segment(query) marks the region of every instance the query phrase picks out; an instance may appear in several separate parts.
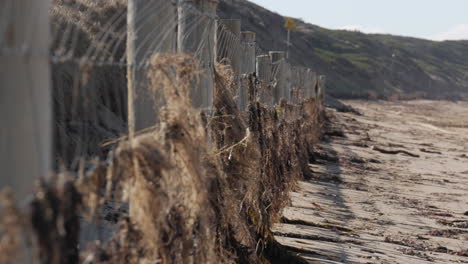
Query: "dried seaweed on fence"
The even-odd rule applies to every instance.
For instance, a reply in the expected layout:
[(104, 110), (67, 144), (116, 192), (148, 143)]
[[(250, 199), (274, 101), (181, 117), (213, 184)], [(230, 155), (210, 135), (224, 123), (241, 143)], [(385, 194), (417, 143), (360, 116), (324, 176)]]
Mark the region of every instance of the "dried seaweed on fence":
[[(286, 261), (297, 263), (302, 262), (276, 242), (270, 230), (273, 223), (277, 221), (281, 209), (288, 200), (288, 192), (297, 180), (309, 171), (307, 164), (307, 156), (309, 149), (300, 148), (301, 154), (294, 146), (308, 146), (297, 135), (303, 132), (299, 124), (304, 121), (298, 118), (292, 123), (286, 123), (285, 119), (280, 119), (275, 110), (269, 110), (254, 100), (250, 102), (249, 116), (244, 116), (237, 108), (233, 99), (234, 84), (230, 68), (223, 65), (217, 65), (215, 79), (214, 120), (212, 124), (212, 134), (219, 149), (230, 149), (222, 155), (222, 167), (227, 177), (225, 183), (228, 188), (222, 188), (224, 203), (233, 206), (225, 211), (232, 234), (226, 237), (232, 237), (229, 244), (241, 258), (240, 263), (248, 263), (266, 261), (273, 263), (280, 263)], [(309, 138), (311, 144), (320, 135), (316, 127), (310, 131), (315, 134), (315, 138)], [(230, 211), (237, 210), (239, 215), (229, 215)], [(249, 81), (250, 86), (257, 85), (256, 81)], [(315, 116), (312, 112), (310, 121), (314, 121)], [(305, 164), (305, 166), (296, 166), (295, 163)], [(256, 87), (248, 87), (252, 92)], [(303, 162), (298, 160), (305, 155)], [(254, 252), (245, 250), (255, 248)], [(231, 219), (236, 219), (234, 226)], [(230, 190), (236, 190), (235, 194)]]
[(258, 263), (258, 253), (254, 249), (258, 243), (256, 231), (257, 226), (248, 225), (252, 219), (262, 217), (260, 216), (252, 217), (252, 214), (258, 215), (260, 211), (257, 196), (260, 190), (260, 154), (255, 140), (250, 133), (246, 122), (238, 109), (234, 100), (235, 86), (232, 71), (229, 66), (218, 64), (216, 68), (215, 77), (213, 120), (210, 127), (212, 137), (220, 154), (221, 168), (226, 177), (225, 179), (219, 179), (220, 192), (218, 198), (223, 206), (219, 211), (220, 215), (221, 226), (227, 226), (227, 229), (220, 229), (219, 232), (229, 240), (225, 240), (229, 248), (234, 251), (239, 258), (239, 263)]
[[(122, 141), (109, 155), (106, 161), (95, 162), (92, 169), (80, 176), (78, 180), (43, 183), (33, 203), (34, 231), (42, 263), (78, 263), (155, 263), (303, 263), (303, 261), (278, 243), (270, 230), (273, 223), (279, 220), (280, 211), (288, 201), (288, 192), (293, 188), (296, 181), (308, 175), (307, 160), (320, 133), (321, 111), (319, 102), (311, 99), (299, 105), (282, 104), (279, 109), (268, 109), (256, 101), (251, 101), (247, 112), (239, 111), (234, 101), (233, 74), (227, 66), (218, 65), (216, 69), (214, 106), (212, 116), (203, 115), (191, 106), (190, 87), (197, 83), (196, 79), (200, 72), (194, 59), (186, 54), (152, 57), (148, 75), (154, 93), (164, 97), (165, 105), (160, 112), (160, 124), (156, 129), (139, 135), (131, 142)], [(100, 209), (109, 201), (124, 203), (128, 201), (130, 208), (129, 216), (120, 215), (118, 231), (110, 241), (98, 244), (80, 245), (80, 253), (77, 249), (80, 216), (87, 215), (93, 220), (99, 220)], [(249, 90), (254, 91), (258, 82), (251, 80)], [(61, 249), (58, 253), (51, 249)]]
[[(199, 73), (195, 60), (187, 55), (154, 56), (149, 67), (148, 77), (155, 93), (162, 95), (166, 104), (160, 111), (161, 125), (154, 130), (138, 135), (132, 142), (120, 142), (117, 148), (110, 152), (106, 161), (95, 162), (92, 168), (75, 180), (52, 181), (41, 185), (32, 204), (32, 221), (41, 263), (149, 263), (303, 263), (303, 261), (278, 243), (270, 230), (272, 225), (279, 220), (280, 212), (288, 201), (288, 192), (293, 188), (296, 181), (308, 175), (307, 160), (320, 133), (321, 109), (317, 101), (310, 99), (299, 105), (284, 104), (278, 109), (267, 109), (260, 103), (251, 101), (248, 112), (239, 112), (234, 101), (232, 74), (228, 66), (218, 65), (216, 69), (214, 106), (212, 116), (204, 121), (201, 114), (191, 106), (189, 91)], [(100, 220), (100, 209), (109, 201), (123, 204), (128, 202), (130, 207), (129, 217), (120, 214), (118, 231), (109, 242), (85, 245), (77, 247), (81, 216), (88, 215), (90, 220)], [(0, 243), (0, 250), (14, 253), (14, 242), (10, 248)], [(257, 82), (251, 80), (249, 90), (254, 90)], [(14, 218), (13, 211), (8, 214)]]
[(25, 227), (24, 217), (20, 211), (16, 206), (16, 202), (13, 194), (11, 190), (3, 190), (0, 194), (0, 263), (11, 264), (19, 262), (20, 255), (24, 241), (22, 240)]
[[(205, 187), (210, 185), (210, 178), (203, 165), (203, 157), (207, 156), (205, 131), (200, 116), (191, 106), (189, 94), (190, 84), (198, 74), (195, 61), (187, 54), (152, 58), (149, 68), (149, 76), (153, 89), (164, 96), (166, 104), (161, 111), (160, 119), (162, 124), (158, 131), (137, 137), (132, 144), (124, 144), (117, 151), (116, 157), (118, 166), (125, 168), (125, 176), (130, 205), (130, 218), (134, 228), (140, 232), (142, 238), (139, 245), (145, 249), (144, 259), (155, 262), (159, 260), (165, 263), (204, 263), (217, 262), (217, 256), (214, 252), (214, 242), (215, 236), (210, 227), (211, 212)], [(133, 156), (138, 160), (139, 170), (135, 174)]]
[[(199, 83), (198, 77), (203, 74), (196, 60), (187, 54), (146, 56), (145, 63), (152, 95), (162, 99), (164, 105), (159, 112), (161, 124), (141, 133), (129, 142), (126, 137), (127, 99), (126, 60), (126, 0), (111, 0), (99, 2), (88, 0), (52, 0), (51, 14), (54, 37), (51, 49), (55, 128), (54, 127), (56, 169), (63, 165), (70, 171), (41, 184), (37, 190), (30, 207), (22, 210), (15, 208), (13, 197), (0, 198), (0, 263), (17, 263), (15, 257), (27, 249), (24, 244), (32, 244), (39, 263), (299, 263), (303, 261), (276, 242), (270, 228), (278, 220), (281, 210), (288, 201), (288, 193), (297, 181), (308, 174), (307, 160), (320, 131), (321, 117), (319, 102), (310, 100), (298, 105), (292, 105), (285, 102), (277, 109), (268, 108), (256, 101), (272, 102), (272, 82), (261, 83), (252, 75), (248, 75), (249, 112), (238, 111), (235, 101), (236, 87), (232, 71), (225, 65), (217, 65), (213, 113), (206, 112), (201, 115), (191, 104), (190, 89)], [(109, 241), (78, 242), (83, 219), (106, 225), (102, 213), (107, 203), (115, 203), (121, 206), (131, 205), (129, 214), (111, 211), (113, 220), (119, 224), (118, 230)], [(156, 15), (153, 11), (162, 10), (153, 5), (143, 19)], [(153, 44), (157, 44), (159, 37), (151, 36)], [(90, 157), (96, 158), (95, 162), (83, 162)], [(101, 144), (109, 140), (115, 144)], [(79, 176), (65, 178), (67, 174)]]
[(38, 263), (45, 264), (79, 263), (79, 255), (78, 246), (80, 228), (79, 217), (79, 209), (81, 205), (81, 196), (75, 187), (74, 183), (68, 180), (62, 181), (53, 181), (49, 183), (42, 182), (34, 199), (31, 204), (31, 218), (32, 228), (35, 234), (35, 238), (38, 255), (37, 257)]

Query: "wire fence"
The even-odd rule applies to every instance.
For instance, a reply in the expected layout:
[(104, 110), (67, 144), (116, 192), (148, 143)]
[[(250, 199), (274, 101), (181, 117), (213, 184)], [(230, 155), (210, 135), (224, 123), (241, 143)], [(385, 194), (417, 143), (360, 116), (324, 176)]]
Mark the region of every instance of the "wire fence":
[[(254, 32), (243, 32), (240, 20), (224, 20), (216, 16), (217, 0), (39, 0), (3, 0), (0, 4), (0, 78), (2, 85), (0, 92), (0, 110), (3, 126), (0, 130), (0, 149), (1, 165), (5, 168), (5, 173), (16, 177), (2, 177), (0, 187), (11, 185), (15, 188), (24, 188), (24, 194), (33, 186), (27, 179), (49, 176), (51, 170), (69, 169), (78, 170), (84, 161), (96, 157), (103, 158), (112, 146), (109, 142), (151, 130), (158, 124), (158, 115), (165, 104), (163, 96), (153, 89), (148, 76), (151, 65), (156, 55), (183, 53), (192, 55), (197, 63), (198, 75), (190, 90), (192, 103), (196, 108), (209, 113), (213, 103), (213, 90), (216, 63), (231, 65), (236, 83), (235, 99), (239, 109), (246, 110), (250, 102), (259, 102), (271, 108), (276, 107), (283, 98), (290, 104), (298, 104), (308, 98), (321, 96), (323, 83), (311, 69), (291, 66), (284, 52), (263, 51), (256, 43)], [(254, 75), (256, 82), (255, 91), (249, 94), (248, 81)], [(175, 83), (179, 82), (176, 75), (168, 73)]]
[[(0, 168), (0, 263), (111, 263), (139, 259), (144, 263), (231, 263), (249, 251), (249, 259), (260, 261), (279, 248), (271, 235), (270, 228), (295, 181), (309, 173), (308, 159), (322, 127), (322, 107), (320, 99), (325, 78), (320, 78), (310, 69), (291, 66), (283, 51), (264, 51), (257, 45), (255, 32), (242, 31), (241, 21), (216, 17), (218, 0), (2, 0), (0, 7)], [(259, 219), (258, 226), (251, 224)]]

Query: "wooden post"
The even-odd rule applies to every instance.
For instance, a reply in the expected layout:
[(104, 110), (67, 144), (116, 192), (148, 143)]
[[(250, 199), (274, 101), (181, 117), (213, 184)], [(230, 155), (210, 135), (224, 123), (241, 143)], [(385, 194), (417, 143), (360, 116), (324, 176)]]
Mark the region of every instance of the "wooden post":
[(317, 81), (317, 74), (318, 73), (314, 72), (311, 71), (312, 86), (310, 95), (311, 97), (316, 96), (315, 89), (315, 84)]
[(286, 60), (285, 62), (286, 55), (284, 51), (270, 51), (270, 55), (273, 66), (272, 72), (273, 70), (272, 78), (276, 81), (276, 85), (273, 89), (273, 93), (274, 103), (279, 103), (282, 97), (283, 98), (284, 98), (285, 90), (287, 89), (286, 84), (286, 66), (285, 68)]
[(271, 57), (268, 55), (261, 55), (256, 57), (256, 70), (257, 78), (261, 81), (263, 81), (267, 86), (271, 80), (272, 67), (271, 62)]
[(310, 97), (310, 92), (313, 91), (313, 85), (311, 77), (311, 70), (308, 68), (300, 67), (299, 73), (300, 85), (300, 91), (298, 92), (299, 98), (299, 103), (301, 103), (305, 100)]
[(229, 64), (233, 71), (235, 83), (236, 87), (235, 94), (237, 98), (237, 105), (239, 109), (242, 109), (241, 94), (240, 84), (241, 64), (242, 60), (241, 45), (241, 20), (237, 19), (221, 19), (217, 21), (217, 26), (216, 49), (217, 53), (216, 56), (217, 62), (222, 63)]
[(200, 63), (203, 71), (197, 84), (192, 85), (191, 96), (194, 107), (205, 109), (211, 109), (213, 98), (214, 76), (215, 40), (215, 21), (216, 9), (218, 4), (218, 0), (179, 0), (178, 5), (178, 52), (193, 54)]
[(241, 32), (242, 52), (241, 63), (241, 71), (240, 69), (241, 74), (248, 74), (253, 73), (255, 72), (256, 62), (256, 35), (254, 32), (246, 31), (245, 32)]
[[(157, 113), (158, 109), (156, 94), (151, 89), (147, 74), (150, 60), (157, 53), (175, 53), (176, 49), (176, 31), (177, 19), (176, 6), (172, 1), (162, 0), (128, 0), (127, 11), (127, 70), (128, 104), (128, 118), (129, 134), (130, 144), (134, 144), (135, 133), (141, 130), (155, 125), (158, 121), (158, 117)], [(130, 215), (133, 221), (138, 221), (141, 215), (144, 211), (136, 198), (141, 191), (140, 185), (144, 180), (140, 172), (140, 165), (137, 158), (134, 155), (133, 160), (135, 180), (130, 195)], [(89, 232), (94, 226), (90, 225), (83, 232)], [(97, 230), (104, 230), (104, 227), (98, 225)], [(154, 13), (147, 13), (150, 9)]]
[[(161, 0), (128, 0), (127, 24), (128, 26), (127, 49), (127, 59), (128, 97), (128, 121), (130, 138), (136, 132), (155, 125), (158, 121), (158, 99), (156, 94), (152, 91), (148, 80), (147, 73), (149, 61), (155, 53), (175, 53), (176, 49), (176, 34), (177, 16), (176, 7), (173, 1)], [(153, 13), (149, 14), (147, 10), (154, 8)]]
[(268, 55), (261, 55), (256, 57), (256, 70), (257, 78), (261, 83), (261, 89), (258, 94), (259, 94), (260, 102), (261, 102), (267, 105), (271, 106), (271, 96), (268, 89), (270, 85), (271, 81), (272, 68), (271, 57)]
[(0, 117), (1, 122), (0, 133), (0, 166), (1, 170), (0, 183), (0, 189), (10, 186), (18, 199), (23, 199), (32, 192), (35, 181), (40, 177), (48, 177), (51, 169), (52, 133), (51, 127), (52, 123), (51, 113), (52, 108), (49, 60), (50, 29), (49, 18), (49, 0), (23, 0), (16, 4), (17, 0), (1, 0), (0, 9), (5, 16), (0, 17), (2, 27), (0, 33)]
[(253, 32), (241, 32), (241, 65), (240, 69), (241, 77), (239, 95), (239, 110), (245, 110), (248, 104), (249, 75), (255, 73), (256, 61), (256, 47), (255, 40), (256, 34)]
[(228, 60), (234, 72), (237, 76), (240, 74), (241, 62), (240, 52), (241, 46), (241, 20), (237, 19), (218, 19), (217, 42), (217, 61), (221, 62), (224, 60)]
[(292, 70), (291, 65), (286, 59), (284, 64), (285, 82), (285, 87), (281, 96), (289, 102), (291, 102), (292, 94)]
[(315, 74), (312, 70), (308, 68), (306, 71), (306, 75), (304, 83), (305, 99), (307, 99), (314, 96), (314, 90), (315, 78)]
[(304, 68), (300, 67), (291, 67), (291, 102), (295, 104), (297, 104), (301, 102), (302, 98), (302, 93), (304, 85), (304, 80), (306, 76), (304, 70)]
[(301, 82), (300, 86), (299, 99), (299, 103), (301, 103), (308, 97), (306, 96), (307, 90), (308, 80), (309, 76), (308, 69), (306, 68), (301, 67), (300, 76)]
[(325, 95), (326, 83), (326, 76), (324, 75), (320, 75), (319, 78), (319, 91), (318, 98), (322, 100), (323, 101)]

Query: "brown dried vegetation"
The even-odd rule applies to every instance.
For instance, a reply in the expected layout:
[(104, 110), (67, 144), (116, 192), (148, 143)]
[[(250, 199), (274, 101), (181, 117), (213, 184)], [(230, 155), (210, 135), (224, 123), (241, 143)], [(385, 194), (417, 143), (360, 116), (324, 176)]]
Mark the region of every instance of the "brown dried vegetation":
[[(110, 153), (108, 159), (97, 164), (91, 172), (75, 181), (57, 180), (49, 184), (42, 184), (32, 204), (31, 222), (41, 263), (188, 263), (275, 263), (301, 261), (276, 242), (270, 230), (272, 223), (279, 221), (279, 213), (288, 200), (288, 191), (292, 189), (296, 181), (306, 176), (308, 158), (320, 133), (321, 104), (311, 99), (300, 105), (283, 104), (277, 109), (268, 109), (257, 102), (251, 102), (248, 112), (239, 112), (233, 99), (234, 85), (229, 68), (219, 64), (217, 68), (213, 115), (208, 118), (191, 107), (189, 88), (198, 71), (194, 60), (188, 55), (156, 56), (152, 61), (149, 75), (153, 87), (165, 97), (166, 106), (160, 111), (161, 124), (156, 130), (122, 143)], [(107, 201), (129, 203), (131, 213), (119, 215), (119, 232), (109, 241), (91, 247), (84, 245), (77, 246), (81, 214), (98, 220), (101, 206)]]
[[(98, 153), (101, 159), (87, 166), (87, 172), (69, 172), (80, 175), (75, 179), (69, 179), (63, 175), (39, 186), (27, 214), (16, 210), (11, 196), (0, 200), (5, 201), (0, 210), (0, 263), (12, 263), (17, 251), (26, 249), (18, 234), (24, 232), (33, 237), (33, 254), (37, 256), (38, 263), (51, 264), (70, 263), (304, 263), (301, 259), (276, 242), (270, 229), (272, 224), (279, 221), (281, 209), (288, 203), (288, 194), (297, 180), (309, 176), (308, 162), (324, 122), (321, 102), (311, 98), (298, 105), (290, 105), (283, 101), (277, 109), (270, 109), (257, 102), (252, 94), (248, 112), (242, 112), (237, 109), (234, 99), (236, 86), (229, 67), (222, 65), (216, 66), (214, 104), (212, 113), (198, 111), (192, 108), (189, 91), (200, 73), (196, 62), (187, 54), (152, 57), (148, 75), (153, 92), (163, 97), (165, 105), (159, 112), (160, 123), (155, 130), (120, 143), (109, 151)], [(102, 72), (90, 75), (82, 84), (99, 95), (85, 93), (79, 96), (95, 98), (96, 109), (74, 109), (78, 112), (60, 112), (67, 100), (77, 99), (75, 94), (62, 94), (56, 103), (56, 115), (65, 115), (63, 121), (78, 115), (81, 110), (99, 116), (103, 108), (118, 116), (125, 116), (125, 111), (114, 111), (111, 103), (98, 101), (109, 93), (111, 84), (102, 84), (99, 80), (109, 74), (119, 76), (117, 94), (110, 96), (122, 101), (126, 94), (120, 90), (125, 83), (122, 69), (101, 68)], [(107, 241), (80, 244), (79, 238), (83, 217), (92, 222), (101, 221), (101, 225), (112, 224), (101, 219), (105, 203), (114, 203), (130, 207), (129, 213), (113, 212), (118, 222), (117, 232)], [(71, 65), (56, 65), (54, 85), (57, 93), (72, 85)], [(62, 123), (56, 129), (56, 134), (70, 136), (70, 123)], [(92, 28), (70, 20), (86, 35), (93, 35)], [(255, 77), (250, 75), (249, 90), (253, 94), (257, 90)], [(97, 138), (85, 144), (95, 145), (103, 139), (103, 135), (93, 135), (94, 131), (87, 131)], [(67, 152), (60, 143), (56, 152)], [(62, 5), (63, 11), (54, 8), (53, 12), (65, 12), (67, 5)], [(84, 115), (82, 122), (93, 122)], [(119, 129), (126, 125), (118, 124)]]

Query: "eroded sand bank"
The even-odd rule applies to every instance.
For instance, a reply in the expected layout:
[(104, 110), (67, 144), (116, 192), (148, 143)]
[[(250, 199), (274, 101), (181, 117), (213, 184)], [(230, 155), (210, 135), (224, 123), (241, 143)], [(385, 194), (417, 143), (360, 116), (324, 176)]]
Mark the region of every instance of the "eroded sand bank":
[(328, 135), (317, 151), (315, 161), (310, 166), (315, 177), (299, 183), (296, 191), (292, 193), (292, 204), (283, 212), (283, 223), (276, 225), (275, 230), (278, 240), (303, 256), (312, 263), (468, 263), (468, 102), (458, 103), (443, 101), (378, 102), (346, 101), (362, 114), (329, 112), (332, 124), (328, 129)]

